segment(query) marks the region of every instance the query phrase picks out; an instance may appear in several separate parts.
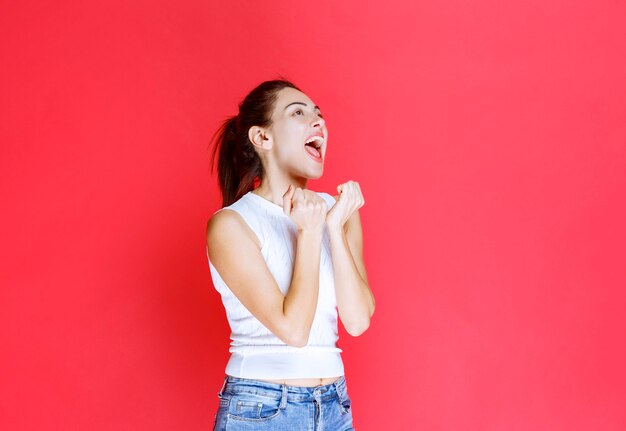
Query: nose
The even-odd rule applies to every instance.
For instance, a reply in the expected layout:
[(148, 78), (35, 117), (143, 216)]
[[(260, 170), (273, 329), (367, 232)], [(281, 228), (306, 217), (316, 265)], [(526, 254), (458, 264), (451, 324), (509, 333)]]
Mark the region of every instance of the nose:
[(325, 123), (325, 120), (321, 117), (322, 116), (316, 115), (316, 119), (314, 120), (313, 124), (314, 128), (316, 126), (322, 127)]

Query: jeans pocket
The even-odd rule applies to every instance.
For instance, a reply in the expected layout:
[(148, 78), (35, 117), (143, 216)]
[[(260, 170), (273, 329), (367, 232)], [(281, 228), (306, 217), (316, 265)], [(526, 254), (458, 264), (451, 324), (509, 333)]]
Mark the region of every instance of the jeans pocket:
[(232, 396), (228, 411), (228, 418), (234, 420), (253, 421), (257, 422), (262, 421), (267, 421), (275, 418), (281, 413), (280, 404), (280, 399), (265, 396), (256, 394), (243, 393), (239, 393)]

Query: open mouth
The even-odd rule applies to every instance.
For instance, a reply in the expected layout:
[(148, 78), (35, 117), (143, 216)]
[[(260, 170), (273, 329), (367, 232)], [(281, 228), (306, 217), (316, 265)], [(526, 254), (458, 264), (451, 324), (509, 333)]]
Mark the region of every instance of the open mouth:
[(321, 149), (324, 139), (322, 136), (311, 136), (305, 143), (305, 148), (306, 152), (315, 158), (320, 159), (322, 158), (321, 153)]

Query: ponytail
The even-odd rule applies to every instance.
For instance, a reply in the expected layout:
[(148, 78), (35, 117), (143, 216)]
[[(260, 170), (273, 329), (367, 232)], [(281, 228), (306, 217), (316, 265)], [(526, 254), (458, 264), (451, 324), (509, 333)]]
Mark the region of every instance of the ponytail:
[(261, 159), (248, 138), (248, 130), (253, 126), (268, 127), (271, 123), (271, 116), (278, 91), (286, 87), (298, 89), (294, 84), (285, 80), (264, 81), (247, 95), (239, 106), (239, 114), (228, 118), (222, 122), (212, 139), (215, 143), (212, 156), (213, 163), (211, 167), (212, 172), (217, 158), (219, 184), (222, 194), (222, 207), (230, 205), (256, 186), (264, 177), (265, 173)]
[(214, 140), (217, 144), (213, 150), (213, 169), (217, 153), (218, 175), (219, 184), (222, 192), (222, 206), (228, 206), (249, 191), (253, 190), (255, 179), (262, 175), (262, 166), (260, 158), (252, 146), (247, 137), (238, 132), (239, 116), (233, 116), (225, 120), (217, 130)]

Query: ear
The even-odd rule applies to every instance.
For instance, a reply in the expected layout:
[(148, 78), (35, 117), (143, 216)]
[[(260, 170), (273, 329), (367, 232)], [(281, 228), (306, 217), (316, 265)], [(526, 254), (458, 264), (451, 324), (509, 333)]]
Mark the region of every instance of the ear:
[(253, 145), (259, 149), (263, 149), (268, 150), (272, 148), (272, 142), (271, 137), (268, 136), (266, 129), (256, 126), (252, 126), (248, 132), (248, 137), (250, 141)]

